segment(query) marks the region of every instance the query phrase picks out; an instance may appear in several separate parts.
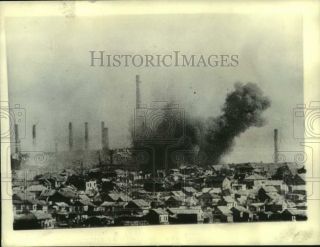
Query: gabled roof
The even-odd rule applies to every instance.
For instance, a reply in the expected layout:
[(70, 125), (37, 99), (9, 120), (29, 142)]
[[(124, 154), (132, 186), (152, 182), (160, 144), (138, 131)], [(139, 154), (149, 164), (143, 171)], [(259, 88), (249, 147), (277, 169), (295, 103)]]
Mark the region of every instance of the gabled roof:
[(151, 211), (153, 211), (159, 215), (168, 215), (168, 212), (163, 209), (159, 208), (155, 209), (151, 209)]
[(277, 194), (278, 190), (273, 186), (264, 186), (262, 187), (265, 192), (267, 193), (276, 192)]
[(104, 207), (113, 206), (117, 203), (115, 202), (106, 201), (104, 202), (100, 205), (100, 207)]
[(181, 201), (184, 199), (177, 196), (167, 196), (169, 197), (165, 197), (165, 201), (173, 201), (171, 200), (177, 201)]
[(305, 216), (306, 215), (306, 211), (305, 210), (293, 209), (287, 209), (283, 212), (288, 212), (292, 215), (297, 216), (297, 215), (301, 215)]
[(181, 197), (185, 197), (186, 195), (181, 191), (171, 191), (171, 194), (174, 196)]
[(136, 205), (141, 208), (145, 208), (150, 206), (149, 203), (142, 199), (137, 199), (130, 201)]
[(38, 185), (32, 185), (28, 187), (27, 186), (27, 191), (29, 191), (42, 192), (42, 191), (47, 189), (46, 187), (41, 184), (36, 184)]
[(240, 212), (250, 213), (251, 212), (247, 209), (243, 207), (238, 205), (238, 206), (233, 207), (231, 210), (236, 210)]
[(69, 198), (76, 198), (78, 196), (76, 192), (68, 189), (61, 189), (63, 190), (59, 190), (58, 193), (64, 197)]
[(55, 204), (60, 207), (69, 207), (69, 205), (67, 203), (63, 202), (56, 202)]
[(245, 178), (245, 180), (267, 180), (267, 178), (258, 174), (254, 174), (252, 175), (251, 175)]
[(79, 200), (78, 202), (84, 206), (90, 206), (95, 207), (95, 205), (91, 202), (87, 200)]
[(48, 213), (45, 213), (41, 211), (37, 211), (33, 212), (33, 213), (37, 220), (39, 220), (52, 219), (52, 215)]
[(56, 190), (47, 189), (47, 190), (42, 191), (42, 193), (40, 195), (41, 198), (45, 197), (49, 197), (55, 194)]
[(175, 214), (196, 214), (203, 213), (202, 209), (200, 208), (169, 208), (167, 209), (170, 213)]
[(223, 196), (224, 201), (228, 202), (226, 203), (232, 203), (236, 201), (230, 196)]
[(183, 190), (190, 193), (196, 193), (197, 191), (195, 188), (191, 187), (183, 187)]
[(218, 206), (217, 209), (224, 215), (232, 215), (232, 211), (226, 206)]
[(110, 199), (114, 200), (112, 201), (117, 201), (119, 198), (119, 194), (114, 193), (110, 193), (109, 192), (108, 197), (110, 197)]

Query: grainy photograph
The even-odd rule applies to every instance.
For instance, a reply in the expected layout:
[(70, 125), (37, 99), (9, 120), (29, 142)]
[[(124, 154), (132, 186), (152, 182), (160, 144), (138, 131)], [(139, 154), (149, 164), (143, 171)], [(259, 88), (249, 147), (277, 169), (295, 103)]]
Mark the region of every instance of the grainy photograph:
[(302, 18), (297, 15), (203, 14), (144, 14), (140, 15), (118, 15), (99, 17), (6, 17), (6, 45), (8, 76), (10, 128), (6, 139), (10, 144), (9, 154), (12, 173), (13, 230), (20, 230), (190, 224), (224, 224), (307, 220), (306, 160), (310, 159), (298, 140), (306, 135), (316, 136), (315, 128), (304, 125), (304, 116), (318, 113), (319, 105), (304, 105)]

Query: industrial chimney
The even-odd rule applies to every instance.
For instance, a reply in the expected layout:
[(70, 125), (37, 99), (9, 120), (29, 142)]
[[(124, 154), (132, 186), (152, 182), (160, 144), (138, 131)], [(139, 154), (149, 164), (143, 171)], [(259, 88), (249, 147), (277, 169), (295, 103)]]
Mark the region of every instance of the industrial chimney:
[(278, 154), (278, 130), (276, 129), (274, 129), (274, 163), (277, 164), (279, 159)]
[(35, 123), (32, 127), (32, 136), (33, 144), (35, 147), (36, 143), (36, 126)]
[(85, 150), (87, 150), (89, 145), (89, 140), (88, 137), (89, 139), (88, 134), (88, 122), (85, 122)]
[(139, 86), (140, 82), (141, 84), (140, 77), (139, 75), (136, 75), (136, 109), (139, 109), (141, 106), (141, 100), (140, 96), (141, 98), (140, 91), (140, 84)]
[(18, 153), (19, 153), (20, 140), (19, 139), (19, 133), (18, 124), (16, 124), (14, 125), (15, 141), (15, 152)]
[(69, 151), (72, 151), (73, 145), (73, 137), (72, 124), (73, 123), (69, 122)]
[(102, 134), (103, 138), (103, 142), (102, 146), (103, 144), (102, 148), (104, 151), (109, 149), (109, 141), (108, 132), (108, 128), (103, 128)]
[(104, 138), (104, 127), (105, 129), (104, 125), (104, 121), (102, 121), (101, 124), (101, 148), (103, 151), (105, 141)]

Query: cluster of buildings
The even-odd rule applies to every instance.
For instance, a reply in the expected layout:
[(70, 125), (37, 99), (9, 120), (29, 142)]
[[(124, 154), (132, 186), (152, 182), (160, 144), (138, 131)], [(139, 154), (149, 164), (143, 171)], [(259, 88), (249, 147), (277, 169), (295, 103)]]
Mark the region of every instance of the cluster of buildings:
[(58, 172), (50, 172), (36, 175), (32, 178), (24, 179), (13, 178), (13, 191), (14, 229), (34, 229), (136, 225), (207, 223), (231, 222), (272, 221), (285, 221), (306, 220), (306, 195), (305, 169), (297, 167), (296, 163), (246, 163), (244, 164), (231, 164), (217, 165), (205, 168), (192, 165), (183, 165), (178, 168), (166, 171), (160, 170), (154, 175), (135, 169), (129, 170), (118, 167), (110, 168), (100, 167), (78, 171), (70, 169), (65, 169)]

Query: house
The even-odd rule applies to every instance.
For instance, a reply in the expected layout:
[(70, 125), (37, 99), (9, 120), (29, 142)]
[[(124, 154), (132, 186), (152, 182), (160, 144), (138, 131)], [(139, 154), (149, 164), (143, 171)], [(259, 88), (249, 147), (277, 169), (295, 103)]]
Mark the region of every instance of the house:
[(282, 220), (298, 221), (303, 220), (307, 220), (306, 212), (305, 210), (291, 209), (285, 209), (282, 213)]
[(76, 192), (69, 189), (62, 189), (58, 191), (54, 191), (54, 193), (53, 194), (49, 196), (47, 200), (48, 200), (50, 204), (52, 204), (56, 202), (64, 202), (68, 204), (69, 204), (73, 202), (78, 198), (78, 194)]
[(88, 200), (85, 200), (81, 199), (76, 201), (72, 204), (75, 206), (77, 212), (93, 213), (91, 212), (93, 212), (95, 207), (96, 207), (93, 203)]
[(40, 211), (35, 211), (33, 213), (36, 219), (38, 224), (40, 225), (42, 229), (50, 229), (54, 228), (55, 222), (55, 218), (54, 220), (51, 214)]
[(227, 190), (231, 189), (231, 180), (226, 177), (225, 177), (223, 181), (222, 182), (222, 190)]
[(112, 202), (106, 201), (104, 202), (98, 207), (101, 208), (101, 211), (106, 212), (113, 212), (114, 210), (114, 208), (116, 204), (116, 202)]
[(202, 223), (203, 221), (203, 212), (201, 208), (168, 208), (169, 215), (169, 219), (170, 223), (177, 224), (181, 224), (198, 223)]
[(233, 183), (231, 186), (231, 188), (233, 191), (246, 190), (246, 184), (242, 183)]
[(265, 186), (272, 186), (277, 189), (278, 193), (281, 194), (286, 194), (289, 190), (288, 185), (282, 180), (267, 180), (265, 184)]
[(262, 212), (265, 211), (265, 204), (263, 203), (252, 203), (248, 206), (250, 211), (254, 213)]
[(254, 168), (251, 163), (246, 163), (244, 164), (239, 164), (235, 166), (235, 176), (236, 178), (241, 180), (245, 178), (244, 177), (248, 175), (252, 175), (253, 173)]
[(294, 176), (293, 172), (291, 168), (287, 163), (282, 164), (280, 167), (277, 168), (275, 174), (271, 177), (275, 180), (282, 180), (286, 181), (289, 177), (289, 179), (293, 176)]
[(252, 174), (252, 175), (245, 177), (244, 182), (249, 189), (254, 187), (254, 186), (256, 187), (261, 186), (265, 184), (267, 180), (267, 178), (258, 174)]
[(69, 212), (70, 210), (70, 205), (64, 202), (56, 202), (53, 206), (54, 209), (56, 209), (56, 211), (63, 212)]
[(182, 198), (175, 196), (168, 196), (170, 197), (165, 197), (165, 203), (166, 207), (178, 207), (182, 205), (184, 198)]
[(278, 193), (278, 191), (275, 187), (271, 186), (265, 186), (261, 187), (258, 191), (258, 199), (262, 202), (267, 201), (265, 200), (269, 200), (273, 198), (277, 195), (280, 196)]
[(186, 197), (183, 201), (182, 205), (189, 207), (193, 207), (199, 205), (199, 203), (198, 199), (193, 196), (189, 196), (191, 197)]
[(120, 202), (127, 202), (132, 200), (133, 199), (128, 196), (129, 195), (123, 194), (122, 193), (118, 195), (118, 199), (115, 201)]
[(216, 222), (233, 222), (233, 217), (232, 212), (229, 207), (225, 206), (217, 206), (213, 211), (213, 221)]
[(226, 206), (230, 209), (233, 207), (237, 206), (237, 201), (236, 203), (235, 199), (230, 196), (223, 196), (221, 201), (221, 205)]
[(173, 197), (174, 196), (181, 198), (185, 198), (186, 196), (185, 192), (184, 194), (181, 190), (179, 191), (170, 191), (170, 193)]
[(207, 209), (203, 211), (203, 219), (204, 217), (203, 223), (213, 223), (213, 214), (211, 209), (207, 210), (209, 209)]
[(106, 195), (108, 196), (105, 197), (105, 201), (115, 202), (116, 201), (119, 199), (119, 194), (114, 193), (110, 193)]
[(289, 188), (289, 192), (291, 193), (303, 195), (306, 195), (306, 186), (304, 185), (290, 185)]
[(46, 186), (46, 187), (51, 188), (59, 188), (66, 182), (64, 177), (58, 174), (52, 173), (48, 173), (41, 175), (37, 177), (37, 180)]
[(233, 221), (236, 222), (247, 222), (252, 220), (253, 216), (253, 214), (247, 209), (239, 205), (232, 208), (231, 209), (231, 210), (233, 214)]
[(266, 204), (265, 205), (265, 211), (272, 212), (281, 212), (287, 208), (287, 203), (282, 199), (284, 198), (279, 198), (277, 199), (272, 201)]
[(136, 190), (132, 191), (131, 197), (132, 196), (135, 200), (136, 198), (138, 199), (142, 199), (147, 197), (148, 196), (148, 192), (146, 190), (142, 189), (140, 189)]
[(208, 176), (205, 180), (205, 184), (207, 187), (222, 188), (223, 180), (224, 182), (225, 177), (220, 175), (217, 175), (213, 176)]
[(96, 180), (90, 180), (86, 182), (86, 187), (85, 189), (86, 193), (90, 194), (95, 192), (98, 191), (97, 182)]
[(29, 192), (33, 193), (33, 195), (34, 193), (36, 197), (39, 197), (42, 192), (48, 189), (45, 186), (41, 184), (35, 184), (37, 185), (32, 185), (26, 188), (28, 189), (25, 189)]
[(197, 190), (195, 188), (191, 187), (182, 187), (182, 192), (189, 196), (191, 196), (195, 194), (196, 192), (197, 194)]
[(56, 190), (51, 189), (47, 189), (43, 191), (42, 192), (39, 197), (39, 200), (43, 200), (47, 202), (49, 202), (49, 198), (55, 194), (56, 192)]
[(151, 209), (146, 217), (148, 220), (150, 225), (151, 224), (168, 224), (169, 222), (169, 216), (168, 212), (160, 208), (156, 208), (158, 209)]
[(127, 203), (127, 205), (125, 207), (126, 210), (132, 214), (144, 214), (148, 213), (148, 212), (150, 208), (150, 203), (149, 203), (142, 199), (136, 199)]
[(286, 199), (290, 200), (296, 203), (302, 202), (305, 201), (306, 197), (305, 195), (296, 193), (290, 193), (286, 194)]
[(213, 198), (211, 194), (207, 192), (208, 193), (200, 193), (202, 194), (197, 197), (197, 198), (202, 207), (211, 206), (212, 204), (212, 200)]

